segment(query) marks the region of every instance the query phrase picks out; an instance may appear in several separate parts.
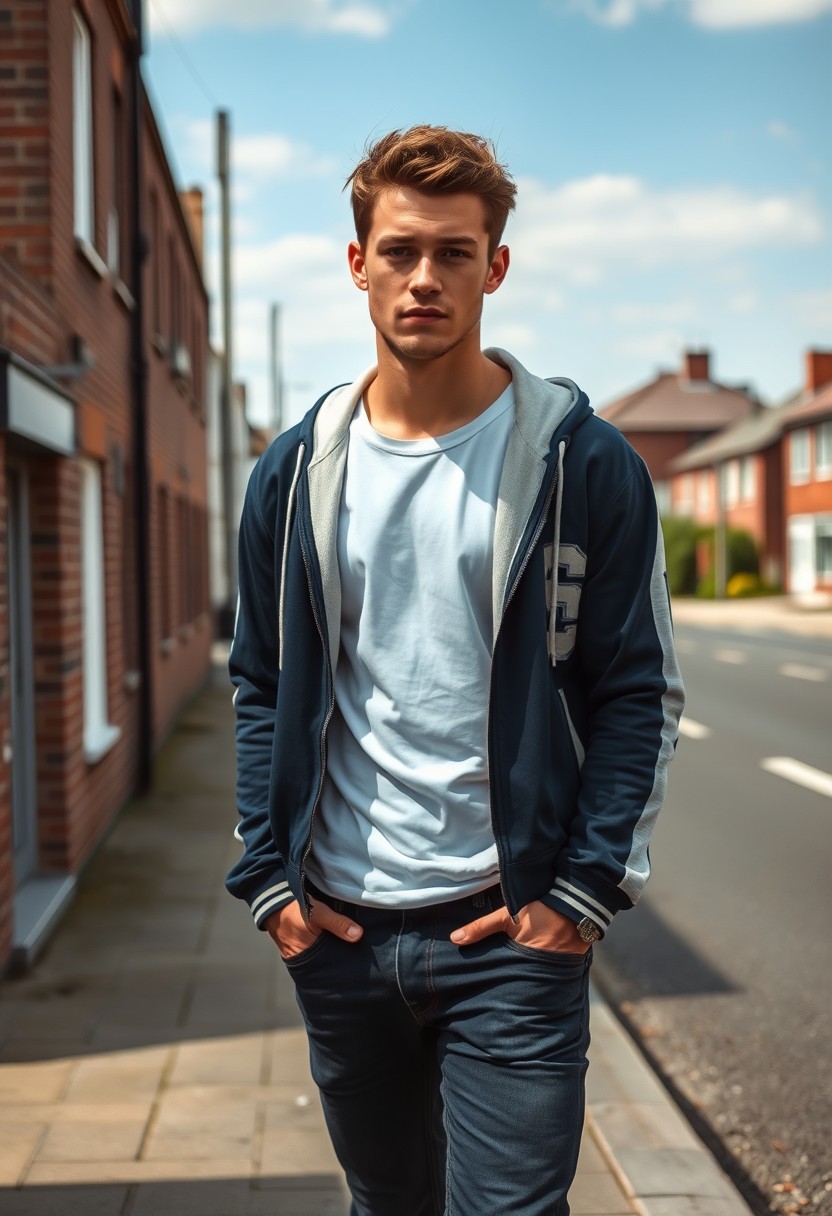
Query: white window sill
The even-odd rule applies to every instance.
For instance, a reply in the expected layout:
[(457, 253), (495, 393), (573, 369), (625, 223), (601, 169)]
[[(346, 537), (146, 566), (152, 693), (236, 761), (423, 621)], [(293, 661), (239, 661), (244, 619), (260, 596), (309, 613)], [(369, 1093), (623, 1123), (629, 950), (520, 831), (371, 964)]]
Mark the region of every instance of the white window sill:
[(84, 733), (84, 754), (85, 762), (89, 765), (94, 765), (104, 757), (120, 739), (122, 733), (120, 727), (107, 723), (102, 723)]
[(77, 235), (75, 237), (76, 248), (81, 255), (101, 278), (107, 277), (109, 273), (106, 264), (92, 244), (84, 237)]
[(114, 293), (128, 311), (132, 313), (135, 309), (136, 303), (132, 294), (117, 272), (111, 272), (111, 278), (112, 288)]

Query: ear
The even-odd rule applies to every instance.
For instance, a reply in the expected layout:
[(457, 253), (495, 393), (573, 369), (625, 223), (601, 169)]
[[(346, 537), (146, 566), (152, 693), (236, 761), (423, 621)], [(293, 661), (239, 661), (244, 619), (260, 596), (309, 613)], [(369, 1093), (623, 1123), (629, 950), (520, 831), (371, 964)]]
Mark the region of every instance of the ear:
[(366, 265), (361, 247), (358, 241), (351, 241), (348, 247), (348, 263), (353, 281), (358, 288), (363, 291), (368, 291), (368, 283)]
[(506, 276), (510, 262), (509, 246), (503, 245), (497, 248), (491, 260), (484, 289), (484, 294), (491, 294), (497, 290)]

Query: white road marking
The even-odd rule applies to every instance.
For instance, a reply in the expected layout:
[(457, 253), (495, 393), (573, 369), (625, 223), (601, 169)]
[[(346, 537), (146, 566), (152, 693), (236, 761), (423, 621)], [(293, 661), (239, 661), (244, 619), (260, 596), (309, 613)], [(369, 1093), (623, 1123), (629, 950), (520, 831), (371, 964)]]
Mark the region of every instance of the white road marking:
[(765, 770), (828, 797), (832, 798), (832, 775), (788, 757), (771, 757), (761, 761), (761, 767)]
[(718, 661), (729, 664), (737, 665), (741, 665), (746, 663), (748, 659), (747, 653), (740, 650), (724, 648), (726, 649), (720, 649), (714, 652), (714, 658)]
[(784, 663), (778, 669), (778, 674), (792, 678), (805, 680), (815, 682), (825, 682), (829, 677), (828, 671), (823, 668), (793, 663)]
[(682, 717), (679, 726), (679, 733), (692, 739), (701, 740), (709, 737), (712, 733), (710, 728), (688, 717)]

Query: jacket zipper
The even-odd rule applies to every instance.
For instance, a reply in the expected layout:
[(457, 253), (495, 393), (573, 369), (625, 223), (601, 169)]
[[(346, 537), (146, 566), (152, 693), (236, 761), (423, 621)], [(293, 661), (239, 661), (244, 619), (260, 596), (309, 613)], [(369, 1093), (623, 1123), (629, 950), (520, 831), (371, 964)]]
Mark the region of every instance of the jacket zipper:
[(308, 838), (301, 862), (300, 872), (301, 888), (307, 917), (311, 916), (311, 904), (308, 897), (306, 885), (306, 865), (312, 846), (315, 814), (321, 800), (326, 768), (326, 734), (335, 706), (333, 673), (328, 648), (316, 606), (310, 566), (301, 526), (299, 531), (301, 550), (308, 584), (313, 615), (320, 637), (327, 669), (328, 697), (328, 708), (322, 725), (319, 744), (320, 750), (320, 773), (317, 793), (311, 809)]
[[(500, 620), (495, 635), (492, 656), (492, 680), (493, 678), (493, 657), (496, 652), (502, 621), (531, 558), (532, 553), (539, 539), (544, 527), (558, 481), (557, 467), (547, 491), (540, 518), (536, 526), (520, 567), (505, 597)], [(487, 764), (489, 779), (489, 801), (492, 831), (497, 851), (500, 876), (499, 884), (504, 904), (509, 911), (513, 922), (517, 924), (517, 917), (509, 908), (504, 882), (504, 870), (502, 852), (499, 837), (495, 829), (494, 818), (495, 797), (491, 782), (490, 733), (490, 725), (493, 689), (490, 681), (487, 711)]]

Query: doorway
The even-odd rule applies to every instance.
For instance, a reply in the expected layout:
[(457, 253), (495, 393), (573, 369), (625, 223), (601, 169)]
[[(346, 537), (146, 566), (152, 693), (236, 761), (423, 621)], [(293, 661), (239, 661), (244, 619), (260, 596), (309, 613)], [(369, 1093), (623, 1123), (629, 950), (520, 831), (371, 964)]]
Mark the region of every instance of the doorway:
[(38, 868), (38, 850), (32, 627), (32, 612), (28, 481), (25, 465), (14, 463), (7, 465), (8, 537), (8, 590), (10, 641), (10, 678), (12, 837), (15, 887), (20, 887)]

